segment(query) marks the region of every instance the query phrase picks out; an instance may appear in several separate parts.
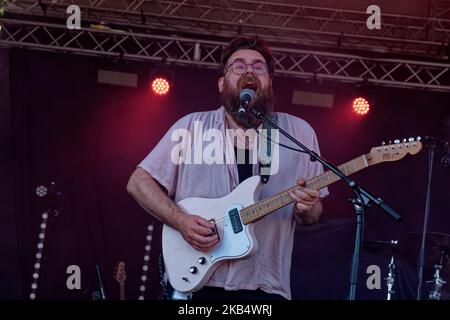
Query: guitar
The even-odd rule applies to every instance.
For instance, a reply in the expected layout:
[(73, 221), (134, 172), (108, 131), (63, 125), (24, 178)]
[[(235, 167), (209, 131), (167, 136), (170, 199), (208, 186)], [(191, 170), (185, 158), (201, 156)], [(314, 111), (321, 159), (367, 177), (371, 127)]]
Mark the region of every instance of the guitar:
[(118, 263), (118, 264), (115, 268), (114, 276), (115, 280), (119, 283), (120, 296), (120, 300), (125, 300), (125, 283), (126, 279), (125, 262), (122, 261)]
[[(214, 222), (221, 242), (211, 251), (206, 253), (196, 250), (184, 240), (178, 231), (166, 225), (163, 226), (162, 239), (162, 247), (166, 271), (170, 283), (175, 290), (184, 293), (194, 292), (202, 288), (220, 264), (229, 260), (242, 259), (252, 254), (257, 249), (257, 241), (254, 236), (252, 223), (284, 206), (294, 202), (289, 195), (290, 191), (302, 188), (297, 185), (263, 200), (257, 201), (261, 184), (259, 176), (254, 176), (247, 179), (240, 184), (229, 194), (224, 197), (216, 199), (198, 198), (186, 198), (177, 203), (184, 212), (195, 214)], [(408, 154), (417, 154), (422, 148), (422, 143), (411, 138), (402, 142), (398, 140), (393, 144), (379, 146), (372, 148), (369, 152), (339, 166), (340, 170), (344, 172), (347, 176), (373, 165), (384, 162), (400, 160)], [(306, 181), (306, 188), (319, 190), (341, 179), (331, 171), (327, 171), (318, 176)]]

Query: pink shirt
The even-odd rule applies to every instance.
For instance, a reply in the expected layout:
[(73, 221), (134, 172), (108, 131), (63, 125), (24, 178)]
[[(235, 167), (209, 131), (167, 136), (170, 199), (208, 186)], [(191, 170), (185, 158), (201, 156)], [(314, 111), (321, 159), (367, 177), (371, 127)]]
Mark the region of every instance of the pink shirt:
[[(224, 108), (220, 108), (214, 111), (192, 113), (178, 120), (168, 131), (157, 145), (139, 165), (168, 190), (168, 194), (176, 202), (189, 197), (219, 198), (229, 194), (239, 183), (237, 165), (228, 161), (234, 158), (233, 146), (225, 143), (228, 128)], [(290, 274), (295, 227), (295, 220), (293, 216), (293, 203), (272, 213), (255, 223), (255, 235), (258, 241), (258, 251), (248, 259), (230, 262), (220, 266), (212, 276), (206, 285), (220, 287), (230, 290), (247, 289), (253, 290), (259, 288), (270, 293), (279, 294), (291, 300)], [(298, 178), (303, 177), (307, 180), (322, 173), (323, 169), (321, 163), (309, 161), (309, 156), (281, 147), (273, 148), (272, 167), (273, 172), (267, 185), (263, 185), (260, 198), (263, 199), (295, 185)], [(320, 154), (315, 132), (307, 122), (294, 116), (283, 113), (277, 113), (277, 124), (309, 148)], [(214, 140), (206, 138), (208, 129), (214, 129), (213, 134), (222, 134), (223, 154), (213, 156), (224, 160), (212, 162), (211, 159), (202, 158), (202, 151)], [(190, 137), (184, 153), (185, 159), (189, 156), (190, 161), (183, 161), (177, 164), (172, 159), (179, 159), (179, 134), (187, 132)], [(280, 134), (279, 142), (289, 146), (299, 148)], [(325, 188), (320, 191), (322, 197), (327, 196), (329, 191)], [(253, 174), (258, 174), (258, 164), (253, 164)], [(176, 140), (172, 141), (173, 133)]]

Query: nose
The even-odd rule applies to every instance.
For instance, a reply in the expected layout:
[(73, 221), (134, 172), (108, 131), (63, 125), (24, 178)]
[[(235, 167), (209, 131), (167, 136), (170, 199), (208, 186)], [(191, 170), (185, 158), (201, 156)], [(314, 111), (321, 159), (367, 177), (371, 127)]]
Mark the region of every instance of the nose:
[[(250, 74), (248, 73), (255, 74), (253, 69), (252, 65), (247, 65), (246, 68), (245, 74)], [(250, 71), (249, 69), (250, 67)]]

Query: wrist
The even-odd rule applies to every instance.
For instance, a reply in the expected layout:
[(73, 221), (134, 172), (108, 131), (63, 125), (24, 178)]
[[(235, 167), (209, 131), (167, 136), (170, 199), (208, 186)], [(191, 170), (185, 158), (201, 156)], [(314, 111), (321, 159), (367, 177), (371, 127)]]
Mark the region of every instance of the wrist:
[(178, 210), (174, 212), (172, 223), (172, 227), (181, 232), (184, 227), (185, 224), (186, 214), (180, 210)]

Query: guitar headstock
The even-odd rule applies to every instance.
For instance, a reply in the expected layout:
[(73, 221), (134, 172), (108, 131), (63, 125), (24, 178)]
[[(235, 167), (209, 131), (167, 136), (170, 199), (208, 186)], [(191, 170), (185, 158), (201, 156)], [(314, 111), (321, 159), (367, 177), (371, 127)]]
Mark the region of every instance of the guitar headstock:
[(122, 261), (118, 263), (118, 264), (115, 268), (114, 277), (116, 281), (123, 285), (126, 280), (125, 262)]
[(422, 148), (422, 143), (420, 140), (420, 136), (416, 138), (412, 138), (400, 140), (396, 139), (392, 144), (391, 140), (387, 145), (383, 141), (382, 145), (372, 148), (370, 152), (366, 156), (369, 165), (377, 164), (383, 162), (391, 161), (395, 161), (399, 160), (403, 158), (408, 154), (414, 155), (418, 153)]

